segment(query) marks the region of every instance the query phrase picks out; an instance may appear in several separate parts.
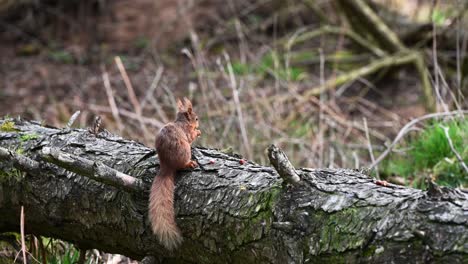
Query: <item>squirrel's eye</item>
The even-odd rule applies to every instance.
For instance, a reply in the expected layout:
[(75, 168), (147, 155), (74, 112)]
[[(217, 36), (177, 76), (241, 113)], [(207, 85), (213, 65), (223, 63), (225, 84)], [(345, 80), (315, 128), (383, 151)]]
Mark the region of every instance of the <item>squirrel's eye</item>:
[(198, 117), (196, 117), (195, 120), (198, 121)]

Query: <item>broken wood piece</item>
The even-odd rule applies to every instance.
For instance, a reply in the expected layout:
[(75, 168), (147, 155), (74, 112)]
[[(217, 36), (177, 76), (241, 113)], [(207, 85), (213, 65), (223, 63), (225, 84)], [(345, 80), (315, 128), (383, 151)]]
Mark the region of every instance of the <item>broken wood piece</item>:
[(301, 180), (295, 169), (283, 151), (274, 145), (272, 143), (268, 149), (268, 155), (270, 162), (282, 178), (287, 182), (292, 184), (296, 184)]

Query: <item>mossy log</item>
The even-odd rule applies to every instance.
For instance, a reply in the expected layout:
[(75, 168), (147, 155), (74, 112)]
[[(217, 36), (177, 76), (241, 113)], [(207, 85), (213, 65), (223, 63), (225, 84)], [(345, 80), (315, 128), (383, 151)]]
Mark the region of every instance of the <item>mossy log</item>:
[(200, 165), (198, 169), (178, 173), (175, 200), (178, 224), (185, 238), (182, 246), (174, 252), (166, 252), (151, 232), (147, 217), (148, 190), (159, 167), (154, 150), (136, 142), (103, 132), (96, 135), (84, 129), (60, 129), (43, 126), (36, 122), (0, 119), (0, 232), (20, 231), (20, 208), (24, 205), (26, 233), (63, 239), (71, 242), (83, 249), (95, 248), (112, 253), (119, 253), (138, 260), (151, 255), (160, 263), (320, 263), (417, 263), (429, 263), (434, 262), (461, 263), (468, 258), (468, 195), (466, 191), (433, 186), (429, 192), (390, 184), (383, 184), (357, 171), (342, 169), (296, 169), (295, 174), (300, 178), (288, 183), (272, 167), (262, 166), (212, 149), (194, 148), (192, 156)]

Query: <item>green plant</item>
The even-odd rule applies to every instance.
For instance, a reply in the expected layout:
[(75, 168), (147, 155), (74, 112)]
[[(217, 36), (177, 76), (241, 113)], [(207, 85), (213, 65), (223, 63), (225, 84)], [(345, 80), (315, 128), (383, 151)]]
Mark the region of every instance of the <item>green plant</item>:
[(71, 53), (67, 51), (61, 50), (54, 50), (49, 52), (49, 58), (54, 61), (56, 62), (68, 64), (72, 64), (74, 61), (74, 59)]
[(144, 49), (150, 46), (151, 42), (150, 41), (147, 37), (143, 36), (141, 36), (137, 38), (134, 43), (135, 48), (140, 49)]
[(285, 59), (281, 57), (275, 52), (270, 52), (263, 56), (257, 64), (251, 64), (243, 63), (236, 61), (232, 63), (232, 66), (234, 74), (239, 75), (254, 74), (262, 76), (266, 76), (270, 75), (275, 78), (282, 80), (300, 81), (306, 77), (306, 72), (302, 69), (298, 67), (291, 66), (285, 67)]
[(15, 123), (13, 121), (9, 120), (5, 120), (0, 126), (0, 131), (7, 132), (14, 132), (18, 131), (15, 127)]
[(77, 249), (70, 245), (68, 245), (68, 246), (65, 250), (62, 255), (56, 254), (58, 255), (53, 255), (48, 259), (48, 263), (55, 264), (73, 264), (78, 262), (80, 252)]
[(31, 140), (36, 139), (39, 137), (38, 134), (34, 133), (25, 133), (20, 136), (20, 141), (23, 142)]
[(383, 166), (383, 171), (384, 175), (396, 174), (412, 179), (413, 186), (421, 188), (424, 187), (424, 180), (425, 176), (430, 176), (439, 184), (447, 186), (458, 187), (467, 186), (468, 180), (468, 174), (464, 169), (449, 144), (449, 141), (444, 131), (443, 127), (447, 127), (449, 136), (453, 144), (455, 151), (459, 153), (465, 163), (468, 163), (468, 120), (464, 119), (445, 122), (438, 121), (430, 125), (406, 143), (408, 148), (406, 152), (402, 154), (393, 154), (390, 159), (385, 162)]

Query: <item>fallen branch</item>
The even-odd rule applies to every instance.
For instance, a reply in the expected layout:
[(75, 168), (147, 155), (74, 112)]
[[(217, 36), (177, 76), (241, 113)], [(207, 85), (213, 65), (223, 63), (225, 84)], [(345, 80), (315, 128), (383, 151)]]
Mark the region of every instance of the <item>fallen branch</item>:
[[(0, 132), (0, 147), (4, 149), (0, 169), (0, 233), (20, 230), (21, 205), (24, 207), (24, 233), (58, 238), (72, 242), (80, 249), (98, 249), (106, 252), (122, 254), (135, 259), (152, 260), (161, 263), (292, 263), (315, 262), (378, 263), (392, 261), (396, 263), (440, 261), (450, 263), (462, 262), (467, 256), (468, 225), (466, 215), (468, 208), (468, 194), (460, 190), (440, 187), (433, 193), (390, 184), (383, 185), (371, 178), (354, 170), (336, 169), (292, 169), (300, 179), (300, 184), (283, 185), (284, 179), (273, 168), (262, 166), (212, 149), (194, 148), (192, 155), (200, 166), (195, 170), (179, 172), (175, 192), (176, 219), (184, 237), (183, 245), (173, 253), (165, 251), (151, 231), (147, 218), (148, 193), (131, 191), (123, 185), (88, 177), (97, 174), (93, 164), (99, 163), (137, 179), (148, 189), (159, 167), (153, 150), (133, 141), (102, 132), (98, 137), (84, 129), (58, 129), (43, 127), (38, 123), (10, 119), (14, 124), (14, 131)], [(58, 149), (58, 166), (42, 158)]]
[(335, 78), (327, 80), (324, 84), (306, 91), (303, 96), (305, 98), (318, 95), (326, 91), (346, 83), (357, 79), (376, 72), (384, 68), (406, 64), (413, 62), (417, 57), (417, 52), (406, 52), (381, 58), (365, 66), (360, 68), (341, 75)]

